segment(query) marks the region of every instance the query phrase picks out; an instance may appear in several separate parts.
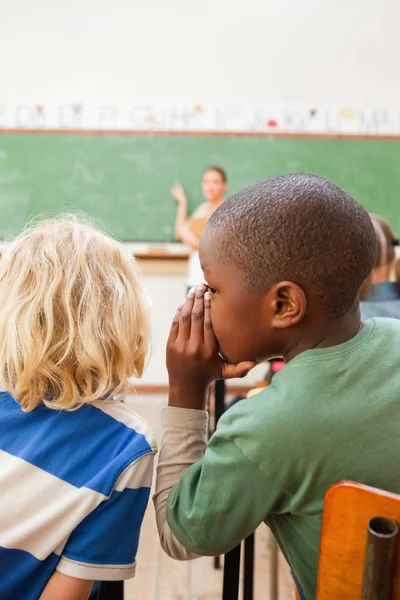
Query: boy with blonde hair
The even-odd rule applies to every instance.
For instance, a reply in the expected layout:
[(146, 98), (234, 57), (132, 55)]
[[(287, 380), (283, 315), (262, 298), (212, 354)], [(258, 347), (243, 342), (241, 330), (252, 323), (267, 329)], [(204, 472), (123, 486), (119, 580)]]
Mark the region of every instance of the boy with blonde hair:
[(148, 347), (148, 317), (142, 289), (134, 259), (117, 243), (87, 224), (69, 216), (56, 220), (43, 221), (18, 237), (0, 264), (0, 383), (3, 389), (0, 395), (0, 561), (1, 566), (0, 595), (1, 599), (48, 600), (87, 600), (94, 580), (121, 580), (133, 577), (140, 529), (150, 490), (155, 443), (147, 425), (120, 400), (127, 389), (129, 376), (142, 376)]

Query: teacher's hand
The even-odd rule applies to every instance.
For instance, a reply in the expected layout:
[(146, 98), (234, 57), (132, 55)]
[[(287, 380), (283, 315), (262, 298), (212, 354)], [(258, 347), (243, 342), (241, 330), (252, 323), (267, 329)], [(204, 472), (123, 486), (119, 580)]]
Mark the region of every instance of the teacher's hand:
[(178, 204), (187, 204), (187, 200), (186, 195), (183, 188), (181, 184), (178, 183), (171, 187), (171, 194)]

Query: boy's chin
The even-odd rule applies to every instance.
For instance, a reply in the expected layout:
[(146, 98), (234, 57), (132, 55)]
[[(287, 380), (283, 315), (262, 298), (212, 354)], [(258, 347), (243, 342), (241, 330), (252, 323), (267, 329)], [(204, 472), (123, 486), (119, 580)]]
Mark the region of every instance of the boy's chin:
[(227, 363), (231, 364), (235, 364), (239, 361), (232, 360), (230, 355), (223, 351), (224, 350), (220, 347), (219, 351), (219, 355), (222, 360)]
[(231, 364), (238, 364), (242, 362), (252, 361), (255, 362), (254, 359), (251, 358), (247, 356), (245, 357), (235, 353), (224, 352), (220, 347), (219, 354), (220, 356), (226, 363)]
[(256, 356), (254, 355), (249, 357), (248, 353), (245, 355), (234, 351), (230, 352), (220, 346), (219, 350), (219, 354), (222, 359), (229, 364), (238, 364), (242, 362), (246, 362), (251, 361), (257, 364), (261, 364), (268, 361), (272, 359), (281, 359), (282, 361), (282, 356), (273, 351), (260, 353), (261, 354)]

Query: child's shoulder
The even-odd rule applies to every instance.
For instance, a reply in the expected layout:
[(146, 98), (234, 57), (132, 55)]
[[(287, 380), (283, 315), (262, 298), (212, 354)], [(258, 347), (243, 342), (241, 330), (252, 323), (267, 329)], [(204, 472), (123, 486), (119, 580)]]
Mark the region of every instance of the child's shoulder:
[(364, 321), (364, 328), (371, 335), (363, 337), (363, 343), (361, 346), (361, 352), (368, 352), (371, 356), (375, 353), (381, 354), (385, 350), (389, 356), (397, 362), (400, 352), (400, 319), (385, 317), (374, 317)]
[[(149, 482), (151, 478), (153, 460), (156, 448), (153, 434), (147, 424), (133, 411), (121, 401), (115, 402), (99, 401), (93, 404), (87, 404), (74, 411), (55, 410), (41, 404), (33, 411), (23, 412), (19, 403), (8, 393), (2, 393), (0, 405), (0, 422), (9, 426), (1, 428), (1, 438), (2, 450), (15, 457), (19, 457), (32, 466), (78, 488), (87, 488), (108, 497), (123, 474), (123, 484), (133, 477), (135, 482)], [(29, 438), (29, 445), (23, 442)], [(21, 435), (15, 435), (15, 431), (19, 431)]]
[(249, 442), (253, 443), (257, 437), (264, 438), (266, 434), (273, 436), (278, 435), (279, 423), (286, 414), (284, 398), (280, 390), (273, 386), (269, 386), (264, 389), (250, 398), (246, 399), (240, 401), (227, 411), (220, 420), (218, 424), (218, 430), (223, 436), (228, 437), (238, 442)]
[(127, 428), (131, 430), (133, 434), (137, 436), (142, 443), (144, 447), (148, 446), (148, 451), (155, 453), (157, 452), (157, 447), (154, 435), (150, 427), (145, 420), (123, 401), (104, 402), (100, 401), (94, 404), (94, 407), (100, 410), (122, 428)]
[(380, 330), (390, 330), (397, 334), (400, 332), (400, 320), (396, 318), (386, 317), (375, 317), (366, 321), (366, 322), (370, 321), (374, 323), (375, 329)]

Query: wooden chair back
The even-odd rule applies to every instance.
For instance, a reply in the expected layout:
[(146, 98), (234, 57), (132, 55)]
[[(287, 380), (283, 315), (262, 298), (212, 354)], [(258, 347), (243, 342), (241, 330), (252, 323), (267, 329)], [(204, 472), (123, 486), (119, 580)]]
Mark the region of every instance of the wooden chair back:
[[(325, 498), (318, 571), (317, 600), (353, 600), (361, 598), (367, 534), (369, 521), (375, 517), (382, 517), (393, 520), (400, 526), (400, 495), (391, 493), (360, 484), (348, 481), (344, 481), (332, 486), (328, 491)], [(392, 600), (400, 600), (400, 548), (397, 547), (394, 575)], [(397, 539), (400, 546), (400, 533)]]

